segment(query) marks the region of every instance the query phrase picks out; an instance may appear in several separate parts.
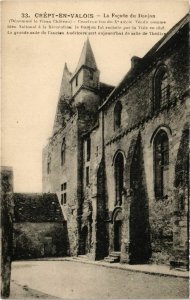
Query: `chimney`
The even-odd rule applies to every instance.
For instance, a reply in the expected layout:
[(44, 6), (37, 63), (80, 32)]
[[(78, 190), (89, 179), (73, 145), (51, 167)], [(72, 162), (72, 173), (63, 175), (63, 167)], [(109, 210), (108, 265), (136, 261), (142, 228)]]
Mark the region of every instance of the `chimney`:
[(134, 56), (131, 58), (131, 67), (132, 69), (138, 64), (141, 59), (140, 57)]

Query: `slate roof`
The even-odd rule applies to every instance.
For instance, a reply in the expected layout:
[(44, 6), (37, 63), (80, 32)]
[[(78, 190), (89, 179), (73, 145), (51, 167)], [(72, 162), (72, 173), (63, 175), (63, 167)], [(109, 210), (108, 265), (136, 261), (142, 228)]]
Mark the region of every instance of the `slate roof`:
[(187, 28), (187, 29), (189, 33), (189, 26), (187, 27), (188, 24), (190, 20), (190, 15), (188, 14), (182, 18), (177, 24), (168, 31), (168, 33), (161, 38), (144, 56), (143, 58), (138, 58), (138, 60), (136, 56), (136, 62), (134, 66), (132, 66), (128, 73), (127, 73), (121, 81), (110, 94), (104, 102), (100, 108), (101, 109), (123, 89), (127, 87), (134, 79), (154, 61), (156, 57), (162, 53), (167, 47), (172, 46), (172, 43), (176, 42), (177, 43), (181, 40), (185, 39), (184, 38), (183, 34), (184, 34), (183, 30)]
[(114, 87), (114, 86), (103, 83), (100, 82), (99, 87), (99, 91), (98, 93), (102, 102), (103, 104), (103, 102), (108, 95), (113, 91)]
[(30, 194), (18, 193), (14, 193), (13, 199), (14, 201), (14, 222), (38, 222), (36, 223), (45, 222), (62, 222), (65, 220), (64, 219), (60, 205), (56, 194), (50, 194), (52, 193), (44, 194), (38, 194), (34, 193)]

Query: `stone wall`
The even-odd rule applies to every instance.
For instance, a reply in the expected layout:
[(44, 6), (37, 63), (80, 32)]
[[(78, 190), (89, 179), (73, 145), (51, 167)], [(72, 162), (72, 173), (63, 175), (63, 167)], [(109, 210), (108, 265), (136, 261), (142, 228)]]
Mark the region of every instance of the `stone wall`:
[[(115, 221), (121, 222), (121, 262), (144, 262), (151, 258), (152, 261), (161, 263), (184, 258), (187, 252), (187, 195), (187, 179), (180, 180), (187, 163), (187, 134), (183, 132), (189, 118), (188, 98), (189, 71), (188, 64), (188, 45), (187, 40), (188, 28), (187, 23), (183, 28), (165, 37), (148, 52), (142, 59), (138, 58), (132, 59), (132, 67), (121, 82), (108, 97), (98, 112), (98, 104), (102, 104), (107, 95), (100, 99), (100, 88), (96, 91), (86, 84), (85, 79), (89, 83), (90, 78), (86, 68), (81, 69), (78, 79), (78, 85), (74, 91), (73, 104), (76, 110), (76, 115), (69, 120), (65, 127), (52, 137), (43, 154), (43, 189), (47, 192), (56, 192), (60, 200), (60, 187), (63, 182), (67, 182), (68, 202), (62, 209), (67, 222), (71, 255), (75, 255), (87, 253), (93, 259), (102, 258), (114, 249)], [(157, 199), (155, 193), (155, 163), (154, 159), (155, 137), (160, 130), (164, 131), (168, 138), (169, 152), (169, 163), (167, 168), (165, 184), (165, 197)], [(155, 75), (160, 66), (166, 67), (170, 97), (159, 109), (155, 110)], [(122, 193), (122, 204), (116, 204), (115, 171), (114, 166), (116, 157), (119, 152), (124, 158), (124, 165)], [(66, 138), (68, 157), (64, 166), (60, 168), (60, 154), (63, 137)], [(121, 126), (114, 126), (114, 110), (117, 102), (121, 103), (122, 108), (121, 117)], [(90, 160), (86, 162), (86, 141), (90, 136), (91, 142), (91, 155)], [(51, 174), (47, 174), (46, 170), (49, 157), (52, 158)], [(87, 184), (87, 166), (89, 173), (89, 181)], [(72, 77), (76, 85), (76, 78)]]
[[(133, 209), (133, 203), (135, 200), (134, 188), (131, 181), (132, 172), (129, 160), (129, 154), (132, 141), (137, 139), (139, 132), (141, 136), (141, 152), (142, 162), (136, 167), (137, 171), (136, 178), (137, 180), (139, 175), (142, 179), (136, 182), (137, 188), (141, 192), (138, 197), (140, 202), (142, 198), (146, 199), (148, 211), (144, 215), (144, 221), (149, 220), (147, 228), (151, 233), (150, 237), (151, 241), (152, 261), (162, 263), (166, 263), (170, 260), (186, 256), (187, 246), (187, 205), (184, 204), (183, 212), (176, 213), (176, 203), (180, 201), (179, 193), (185, 204), (187, 197), (187, 187), (184, 183), (176, 185), (176, 171), (181, 174), (184, 170), (186, 162), (178, 158), (181, 156), (187, 157), (187, 150), (185, 145), (182, 150), (181, 144), (187, 145), (184, 141), (184, 126), (188, 122), (189, 112), (187, 105), (189, 99), (187, 94), (188, 86), (187, 44), (182, 38), (178, 42), (162, 51), (152, 64), (146, 69), (125, 88), (115, 94), (114, 102), (110, 101), (110, 104), (104, 107), (105, 115), (105, 162), (109, 211), (109, 215), (112, 215), (115, 208), (115, 192), (114, 157), (119, 151), (123, 154), (125, 162), (124, 167), (124, 197), (131, 203), (123, 206), (122, 247), (123, 254), (131, 251), (124, 246), (132, 226), (131, 219), (138, 220), (137, 212), (140, 208)], [(154, 152), (153, 148), (154, 138), (159, 130), (165, 129), (169, 139), (169, 164), (167, 188), (167, 199), (155, 200), (154, 187)], [(153, 112), (153, 80), (157, 67), (164, 63), (168, 68), (169, 75), (170, 95), (170, 102), (158, 112)], [(117, 101), (122, 102), (121, 127), (116, 130), (114, 128), (114, 108)], [(113, 251), (113, 242), (114, 236), (112, 223), (110, 223), (110, 251)], [(129, 210), (128, 217), (125, 216), (125, 210), (127, 206)], [(139, 173), (142, 167), (143, 173), (143, 177)], [(142, 192), (142, 183), (146, 192)]]
[[(78, 183), (78, 135), (77, 114), (71, 118), (66, 127), (61, 130), (56, 134), (52, 137), (48, 145), (44, 148), (43, 153), (43, 192), (52, 192), (57, 194), (63, 213), (65, 220), (67, 220), (67, 229), (69, 233), (69, 249), (71, 255), (76, 255), (78, 251), (78, 228), (77, 221), (78, 189), (77, 185)], [(65, 138), (66, 147), (65, 152), (65, 161), (63, 165), (61, 165), (61, 149), (63, 141), (63, 138)], [(61, 202), (61, 195), (65, 192), (67, 198), (66, 203)], [(51, 169), (48, 175), (47, 168), (48, 160), (49, 156), (51, 161)], [(65, 191), (62, 191), (61, 187), (65, 182), (67, 186)]]

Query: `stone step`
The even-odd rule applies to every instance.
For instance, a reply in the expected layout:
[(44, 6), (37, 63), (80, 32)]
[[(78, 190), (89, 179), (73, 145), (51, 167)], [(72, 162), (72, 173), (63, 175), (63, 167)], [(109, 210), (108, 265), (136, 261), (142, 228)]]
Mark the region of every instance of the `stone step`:
[(111, 252), (109, 255), (109, 256), (114, 257), (120, 257), (120, 254), (122, 253), (118, 252)]
[(104, 261), (112, 263), (117, 262), (121, 261), (120, 260), (120, 253), (115, 254), (117, 253), (110, 253), (109, 256), (105, 257), (104, 260)]
[(109, 257), (105, 257), (104, 260), (105, 261), (111, 263), (117, 262), (115, 260), (115, 259), (108, 256)]
[(189, 270), (189, 267), (186, 262), (178, 260), (174, 261), (170, 261), (170, 267), (173, 268), (174, 268), (181, 271), (185, 270)]
[(88, 256), (86, 255), (78, 255), (77, 258), (81, 259), (88, 260)]

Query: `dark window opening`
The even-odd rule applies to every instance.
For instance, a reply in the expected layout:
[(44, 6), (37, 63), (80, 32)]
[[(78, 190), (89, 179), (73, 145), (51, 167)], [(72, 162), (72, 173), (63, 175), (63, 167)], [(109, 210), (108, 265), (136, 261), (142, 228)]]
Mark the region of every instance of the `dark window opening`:
[(61, 166), (63, 166), (65, 162), (66, 156), (66, 144), (65, 139), (64, 137), (61, 149)]
[(157, 71), (155, 78), (154, 89), (154, 101), (155, 101), (154, 105), (154, 109), (157, 110), (158, 110), (167, 105), (169, 101), (170, 93), (170, 86), (169, 86), (167, 70), (165, 66), (161, 66)]
[(67, 195), (66, 191), (67, 187), (67, 183), (65, 181), (62, 185), (61, 183), (61, 193), (62, 191), (61, 196), (61, 205), (66, 204), (67, 200)]
[(64, 204), (66, 204), (67, 200), (67, 194), (65, 193), (63, 194), (64, 200)]
[(94, 71), (90, 70), (90, 80), (93, 80), (93, 72)]
[(120, 153), (118, 153), (116, 158), (115, 161), (115, 190), (116, 198), (115, 205), (121, 205), (122, 203), (122, 199), (123, 185), (124, 175), (123, 177), (124, 169), (124, 162), (123, 155)]
[(47, 172), (49, 175), (50, 171), (50, 162), (48, 162), (47, 168)]
[(50, 174), (51, 172), (51, 160), (52, 159), (48, 158), (47, 167), (47, 174)]
[(86, 185), (89, 185), (89, 167), (86, 167)]
[(91, 140), (89, 136), (88, 139), (86, 141), (86, 158), (88, 162), (90, 160), (91, 152)]
[(163, 198), (165, 193), (165, 187), (167, 179), (167, 173), (169, 162), (169, 142), (167, 134), (164, 130), (161, 130), (157, 135), (155, 138), (154, 145), (154, 160), (155, 190), (155, 194), (156, 198)]
[(64, 202), (63, 195), (64, 194), (61, 194), (61, 204), (62, 206)]
[(115, 130), (121, 127), (121, 120), (122, 106), (121, 102), (117, 102), (114, 109), (114, 130)]

